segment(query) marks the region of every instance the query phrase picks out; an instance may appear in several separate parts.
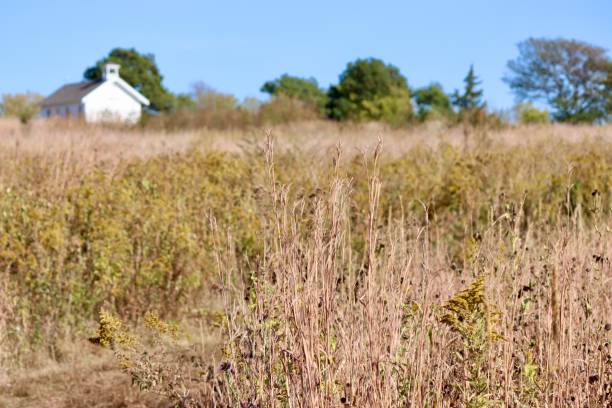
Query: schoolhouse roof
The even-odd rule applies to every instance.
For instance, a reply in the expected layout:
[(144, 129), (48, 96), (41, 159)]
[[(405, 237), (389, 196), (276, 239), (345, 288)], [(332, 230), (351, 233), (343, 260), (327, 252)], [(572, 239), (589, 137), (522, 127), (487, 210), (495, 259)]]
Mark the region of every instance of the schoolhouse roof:
[(83, 81), (83, 82), (67, 84), (61, 87), (42, 101), (42, 106), (66, 105), (77, 104), (81, 102), (82, 98), (104, 83), (104, 81), (100, 80), (98, 81)]

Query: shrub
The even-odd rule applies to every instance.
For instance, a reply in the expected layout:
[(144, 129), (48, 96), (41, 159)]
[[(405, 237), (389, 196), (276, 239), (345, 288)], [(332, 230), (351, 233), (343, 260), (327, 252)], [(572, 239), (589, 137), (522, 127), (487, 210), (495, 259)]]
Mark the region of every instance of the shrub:
[(324, 115), (327, 97), (325, 92), (319, 86), (315, 78), (306, 79), (290, 76), (286, 74), (275, 80), (266, 82), (262, 87), (261, 91), (269, 94), (274, 97), (283, 97), (298, 100)]
[(26, 124), (40, 112), (40, 104), (44, 98), (38, 94), (30, 93), (26, 93), (24, 94), (18, 94), (10, 95), (6, 94), (2, 96), (2, 103), (0, 103), (0, 113), (8, 117), (14, 117), (19, 119), (22, 124)]
[(434, 83), (426, 87), (420, 88), (414, 91), (414, 98), (417, 108), (417, 116), (420, 121), (433, 120), (448, 120), (454, 116), (449, 96), (444, 93), (441, 85)]
[(485, 294), (484, 275), (479, 275), (469, 287), (455, 294), (443, 307), (444, 311), (440, 321), (449, 326), (451, 330), (459, 334), (461, 342), (459, 346), (454, 365), (458, 373), (449, 372), (448, 374), (458, 377), (465, 376), (465, 382), (458, 381), (456, 385), (461, 396), (457, 398), (462, 400), (466, 407), (484, 407), (499, 403), (489, 400), (492, 392), (489, 388), (486, 363), (492, 342), (502, 339), (493, 326), (499, 320), (491, 305), (487, 303)]
[(517, 113), (519, 123), (524, 124), (543, 124), (549, 122), (549, 112), (546, 110), (542, 110), (538, 109), (530, 103), (522, 103), (517, 105), (515, 109)]
[(192, 85), (193, 91), (193, 95), (196, 106), (196, 109), (215, 112), (220, 111), (232, 110), (238, 107), (238, 101), (233, 95), (221, 93), (215, 90), (202, 82), (198, 82)]
[(278, 95), (268, 102), (262, 104), (259, 110), (258, 122), (262, 124), (279, 124), (286, 123), (319, 119), (321, 115), (317, 107), (307, 102), (282, 95)]
[(207, 218), (213, 216), (225, 225), (231, 225), (238, 250), (253, 257), (258, 250), (255, 239), (257, 219), (250, 206), (254, 204), (249, 184), (242, 184), (249, 176), (249, 169), (244, 162), (226, 155), (195, 153), (182, 159), (168, 157), (129, 164), (120, 174), (112, 176), (98, 172), (88, 175), (58, 199), (47, 196), (31, 197), (27, 190), (14, 189), (0, 195), (0, 264), (3, 271), (8, 271), (17, 302), (16, 312), (26, 320), (12, 328), (16, 332), (28, 329), (33, 340), (45, 338), (50, 345), (59, 334), (61, 324), (70, 324), (76, 330), (103, 306), (132, 319), (140, 315), (152, 305), (159, 305), (166, 315), (177, 313), (180, 304), (193, 296), (209, 277), (214, 261), (209, 250), (211, 244)]

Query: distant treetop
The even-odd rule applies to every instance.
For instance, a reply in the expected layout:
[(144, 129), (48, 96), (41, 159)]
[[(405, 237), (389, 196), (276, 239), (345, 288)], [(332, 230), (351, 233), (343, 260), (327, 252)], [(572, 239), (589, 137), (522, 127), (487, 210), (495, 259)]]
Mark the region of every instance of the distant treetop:
[(325, 91), (320, 88), (318, 82), (313, 78), (301, 78), (284, 74), (280, 78), (264, 83), (261, 89), (262, 92), (267, 93), (273, 96), (282, 96), (300, 100), (312, 106), (321, 112), (324, 112), (327, 99)]
[(483, 90), (479, 88), (482, 83), (475, 74), (473, 65), (471, 65), (467, 74), (464, 80), (464, 90), (461, 94), (459, 91), (455, 91), (453, 95), (453, 103), (460, 111), (468, 111), (485, 108), (486, 103), (482, 100), (483, 94)]
[(359, 121), (378, 120), (398, 125), (410, 121), (412, 114), (412, 107), (409, 90), (406, 78), (402, 75), (397, 67), (385, 63), (378, 59), (371, 58), (367, 59), (359, 59), (348, 64), (345, 70), (340, 76), (339, 84), (331, 87), (328, 93), (329, 100), (328, 105), (328, 114), (331, 118), (339, 120), (352, 120)]
[(414, 98), (417, 108), (417, 115), (420, 121), (425, 121), (434, 118), (448, 118), (452, 116), (453, 112), (449, 96), (445, 93), (441, 85), (437, 83), (433, 83), (428, 86), (416, 89), (413, 93)]
[(535, 101), (543, 101), (553, 108), (553, 116), (556, 120), (566, 122), (592, 122), (604, 120), (612, 115), (612, 62), (603, 48), (575, 40), (530, 38), (518, 44), (519, 56), (515, 59), (508, 62), (509, 72), (504, 79), (520, 100)]

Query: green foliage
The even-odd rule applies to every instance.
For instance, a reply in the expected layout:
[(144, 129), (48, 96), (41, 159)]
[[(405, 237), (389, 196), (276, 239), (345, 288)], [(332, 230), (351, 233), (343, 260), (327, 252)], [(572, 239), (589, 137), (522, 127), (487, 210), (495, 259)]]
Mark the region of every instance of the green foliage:
[(482, 100), (483, 90), (477, 88), (482, 84), (475, 74), (473, 66), (472, 64), (464, 80), (465, 85), (464, 90), (462, 93), (456, 90), (453, 95), (453, 105), (458, 108), (460, 112), (481, 109), (485, 108), (485, 104)]
[(514, 60), (508, 62), (509, 73), (504, 79), (520, 99), (534, 101), (539, 100), (545, 102), (554, 109), (553, 114), (554, 119), (563, 122), (592, 122), (604, 120), (610, 115), (610, 97), (612, 88), (610, 80), (612, 61), (607, 57), (605, 49), (578, 40), (530, 38), (518, 44), (519, 56)]
[(491, 326), (494, 320), (492, 313), (490, 311), (490, 305), (487, 304), (485, 296), (485, 279), (484, 275), (479, 275), (469, 287), (455, 294), (443, 307), (444, 313), (440, 321), (461, 335), (464, 340), (470, 342), (478, 336), (478, 341), (488, 339), (494, 341), (500, 337)]
[(359, 59), (348, 64), (346, 70), (341, 74), (339, 84), (331, 87), (328, 93), (328, 114), (332, 119), (341, 120), (366, 121), (381, 121), (399, 125), (407, 122), (411, 119), (412, 108), (409, 89), (405, 78), (396, 67), (389, 65), (378, 59), (372, 58), (368, 59)]
[(40, 112), (40, 104), (43, 99), (40, 95), (32, 93), (26, 93), (24, 94), (16, 94), (12, 95), (6, 94), (2, 96), (2, 101), (0, 104), (0, 113), (5, 116), (18, 118), (22, 124), (26, 124)]
[(607, 66), (606, 79), (604, 85), (604, 95), (607, 95), (605, 105), (605, 109), (606, 115), (605, 119), (608, 123), (612, 122), (612, 61)]
[(102, 345), (104, 347), (110, 347), (114, 348), (119, 347), (130, 347), (134, 342), (133, 336), (129, 334), (121, 320), (109, 313), (102, 310), (100, 313), (97, 337), (89, 339), (91, 342)]
[(546, 110), (542, 110), (538, 109), (530, 103), (521, 103), (516, 106), (517, 118), (519, 123), (526, 124), (543, 124), (549, 122), (549, 112)]
[(532, 357), (528, 351), (526, 356), (521, 375), (522, 385), (520, 392), (522, 400), (529, 406), (537, 405), (539, 390), (541, 386), (541, 381), (540, 374), (541, 370), (539, 366), (534, 362)]
[(166, 89), (162, 83), (163, 77), (160, 72), (153, 54), (142, 54), (134, 49), (116, 48), (110, 51), (109, 55), (100, 60), (93, 66), (86, 69), (84, 73), (84, 78), (90, 80), (99, 80), (102, 76), (102, 66), (108, 62), (120, 64), (120, 76), (128, 83), (150, 100), (152, 108), (159, 111), (170, 111), (175, 105), (174, 97), (171, 92)]
[(486, 103), (482, 100), (483, 90), (478, 88), (481, 84), (474, 71), (473, 65), (472, 64), (464, 80), (465, 86), (463, 92), (455, 91), (452, 96), (452, 103), (457, 109), (461, 119), (473, 125), (477, 125), (482, 123), (486, 116)]
[(451, 104), (449, 96), (444, 91), (441, 85), (436, 83), (433, 83), (428, 86), (414, 90), (414, 98), (417, 108), (417, 115), (420, 121), (423, 121), (435, 119), (446, 119), (452, 117), (454, 113)]
[(460, 347), (461, 352), (456, 354), (459, 363), (467, 373), (466, 384), (459, 382), (455, 385), (462, 391), (465, 406), (474, 408), (490, 406), (493, 402), (489, 398), (490, 392), (486, 375), (486, 369), (485, 364), (491, 343), (502, 339), (492, 326), (498, 321), (497, 317), (491, 310), (491, 306), (487, 303), (485, 295), (485, 276), (480, 274), (469, 287), (457, 293), (443, 306), (444, 312), (440, 321), (445, 324), (453, 331), (459, 333), (462, 343)]
[(282, 96), (287, 98), (296, 99), (315, 108), (319, 112), (324, 113), (327, 97), (325, 92), (319, 86), (315, 78), (311, 78), (305, 79), (284, 74), (280, 78), (264, 83), (261, 88), (261, 92), (267, 93), (274, 97)]

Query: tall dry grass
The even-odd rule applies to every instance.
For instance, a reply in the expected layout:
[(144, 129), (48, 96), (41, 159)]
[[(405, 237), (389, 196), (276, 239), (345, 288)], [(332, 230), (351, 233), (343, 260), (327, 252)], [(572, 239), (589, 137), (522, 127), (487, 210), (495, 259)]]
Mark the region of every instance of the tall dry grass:
[[(307, 407), (545, 406), (608, 407), (612, 399), (612, 356), (610, 349), (611, 282), (610, 251), (609, 209), (602, 208), (600, 194), (593, 194), (593, 224), (586, 228), (576, 214), (560, 219), (545, 231), (536, 221), (524, 220), (523, 202), (507, 203), (491, 209), (488, 226), (474, 239), (472, 252), (460, 269), (453, 263), (439, 237), (447, 227), (414, 217), (410, 212), (380, 212), (382, 185), (378, 167), (379, 149), (363, 161), (367, 177), (367, 200), (362, 219), (354, 219), (350, 209), (354, 202), (353, 182), (336, 166), (330, 184), (306, 198), (293, 196), (290, 186), (278, 182), (270, 144), (267, 153), (266, 213), (262, 236), (264, 253), (245, 270), (237, 260), (231, 240), (220, 239), (215, 246), (223, 306), (223, 355), (217, 363), (205, 354), (174, 367), (166, 361), (155, 368), (159, 381), (144, 386), (155, 391), (161, 383), (180, 406)], [(150, 369), (142, 366), (141, 352), (150, 353), (147, 348), (132, 351), (125, 368), (139, 385)], [(356, 235), (363, 234), (363, 249), (355, 249)], [(206, 376), (196, 377), (206, 363), (210, 364)], [(168, 386), (169, 371), (179, 381)]]
[(610, 142), (612, 138), (612, 125), (588, 126), (553, 124), (549, 125), (513, 126), (497, 130), (471, 130), (467, 136), (462, 127), (448, 127), (442, 123), (430, 122), (412, 128), (395, 128), (375, 123), (359, 125), (341, 124), (325, 121), (296, 122), (270, 127), (255, 127), (250, 130), (214, 130), (203, 128), (197, 130), (175, 131), (154, 130), (135, 127), (100, 125), (87, 125), (79, 121), (57, 120), (35, 120), (28, 126), (23, 126), (16, 120), (0, 118), (0, 150), (5, 158), (23, 155), (49, 156), (52, 160), (61, 155), (72, 155), (75, 160), (83, 160), (88, 163), (125, 160), (133, 158), (148, 158), (163, 154), (184, 152), (194, 147), (218, 151), (240, 152), (245, 142), (254, 139), (261, 142), (265, 137), (266, 131), (273, 129), (276, 138), (277, 150), (296, 149), (313, 154), (324, 154), (339, 143), (348, 154), (371, 147), (379, 137), (384, 137), (386, 147), (384, 156), (399, 157), (415, 146), (423, 144), (433, 147), (446, 143), (470, 147), (499, 143), (512, 146), (552, 141), (576, 143), (591, 139)]
[[(610, 348), (612, 304), (611, 233), (612, 135), (609, 127), (523, 127), (493, 132), (464, 133), (462, 129), (429, 128), (394, 130), (375, 127), (337, 127), (321, 122), (275, 128), (275, 143), (267, 142), (263, 133), (202, 132), (176, 134), (139, 133), (136, 129), (61, 128), (58, 132), (39, 122), (25, 135), (20, 129), (5, 138), (0, 181), (2, 210), (23, 215), (3, 218), (0, 231), (5, 238), (0, 256), (12, 312), (17, 308), (21, 320), (5, 319), (10, 328), (19, 327), (24, 336), (41, 336), (61, 357), (67, 354), (50, 338), (67, 332), (73, 337), (93, 335), (93, 316), (102, 308), (108, 313), (104, 334), (135, 384), (184, 406), (296, 407), (367, 406), (477, 406), (607, 407), (612, 399), (612, 356)], [(152, 336), (115, 336), (133, 325), (139, 327), (139, 315), (149, 309), (181, 319), (184, 335), (177, 344), (162, 321), (146, 318)], [(35, 333), (33, 315), (47, 310), (45, 305), (53, 305)], [(167, 150), (154, 143), (167, 139)], [(94, 157), (88, 149), (103, 146)]]
[[(204, 394), (201, 401), (220, 400), (219, 406), (293, 406), (316, 407), (345, 406), (422, 406), (574, 406), (605, 407), (611, 403), (612, 357), (610, 353), (611, 271), (608, 255), (612, 247), (609, 232), (585, 231), (570, 222), (545, 233), (520, 226), (520, 214), (505, 213), (491, 222), (462, 271), (455, 271), (435, 239), (438, 231), (421, 220), (401, 217), (382, 221), (377, 214), (381, 180), (371, 170), (364, 251), (358, 254), (352, 247), (353, 226), (348, 211), (351, 200), (350, 181), (339, 177), (317, 198), (292, 201), (283, 187), (273, 188), (273, 205), (266, 244), (267, 252), (246, 283), (236, 285), (234, 277), (240, 273), (231, 264), (220, 264), (226, 291), (226, 358), (219, 366), (212, 396)], [(496, 309), (497, 317), (475, 318), (465, 332), (443, 322), (443, 305), (480, 275), (486, 277), (481, 307)], [(495, 330), (499, 337), (488, 337), (488, 330)]]
[[(7, 186), (22, 182), (24, 175), (20, 168), (27, 166), (33, 177), (44, 178), (50, 189), (61, 191), (93, 170), (102, 170), (108, 174), (119, 173), (128, 162), (193, 151), (241, 154), (252, 145), (260, 145), (271, 128), (265, 127), (248, 130), (212, 130), (208, 129), (175, 131), (155, 130), (127, 126), (87, 125), (80, 121), (60, 120), (36, 120), (26, 126), (13, 119), (0, 118), (0, 184)], [(400, 158), (416, 147), (426, 146), (432, 148), (445, 144), (471, 149), (493, 149), (496, 145), (509, 146), (528, 146), (536, 144), (550, 144), (550, 155), (558, 142), (575, 144), (590, 141), (599, 141), (606, 144), (612, 141), (612, 125), (594, 127), (590, 126), (544, 125), (510, 127), (495, 131), (477, 130), (467, 131), (459, 127), (449, 128), (442, 123), (432, 122), (413, 128), (392, 128), (383, 124), (341, 125), (326, 121), (310, 121), (278, 125), (273, 128), (278, 152), (293, 152), (305, 160), (321, 161), (340, 144), (346, 153), (345, 157), (353, 157), (375, 144), (378, 138), (383, 137), (388, 148), (384, 151), (385, 158)], [(42, 171), (52, 171), (52, 177), (34, 174)]]

